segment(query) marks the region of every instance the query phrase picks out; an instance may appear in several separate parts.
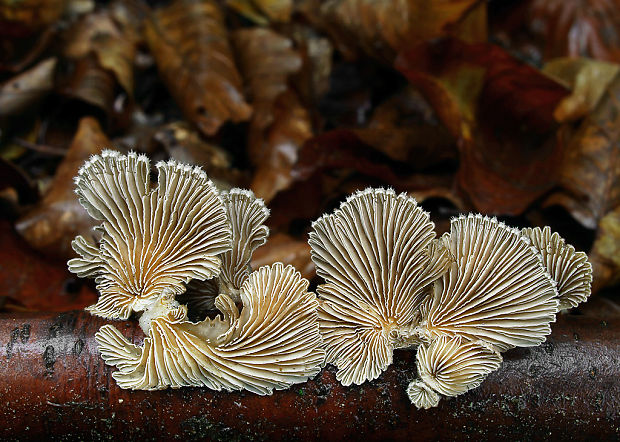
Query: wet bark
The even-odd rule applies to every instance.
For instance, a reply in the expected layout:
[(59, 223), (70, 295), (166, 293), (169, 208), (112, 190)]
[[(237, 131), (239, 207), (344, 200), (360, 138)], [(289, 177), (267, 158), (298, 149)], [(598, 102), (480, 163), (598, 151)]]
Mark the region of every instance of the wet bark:
[[(77, 311), (66, 313), (0, 315), (0, 435), (0, 439), (85, 439), (280, 440), (316, 439), (333, 440), (364, 439), (368, 440), (403, 439), (429, 440), (482, 439), (540, 440), (573, 439), (607, 440), (620, 438), (620, 319), (602, 320), (591, 316), (560, 315), (550, 338), (541, 347), (508, 351), (501, 369), (489, 377), (479, 388), (457, 398), (441, 401), (439, 407), (426, 411), (417, 409), (409, 403), (404, 389), (415, 374), (415, 351), (397, 351), (393, 365), (376, 381), (348, 388), (342, 387), (335, 379), (334, 369), (328, 367), (313, 380), (267, 397), (241, 392), (226, 393), (197, 388), (149, 392), (120, 390), (110, 375), (114, 369), (106, 366), (97, 354), (94, 333), (105, 321)], [(115, 324), (125, 335), (139, 342), (143, 337), (137, 323), (128, 321)]]

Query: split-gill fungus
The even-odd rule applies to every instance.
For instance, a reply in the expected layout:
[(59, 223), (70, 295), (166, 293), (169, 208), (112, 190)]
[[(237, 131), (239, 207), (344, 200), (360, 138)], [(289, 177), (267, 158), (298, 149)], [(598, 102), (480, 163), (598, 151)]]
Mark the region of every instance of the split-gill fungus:
[[(410, 196), (387, 189), (367, 189), (351, 195), (337, 210), (314, 221), (308, 242), (318, 275), (325, 280), (314, 293), (308, 292), (308, 282), (292, 267), (277, 263), (252, 271), (250, 264), (253, 252), (267, 241), (269, 230), (264, 224), (270, 212), (262, 201), (244, 189), (219, 192), (200, 169), (171, 161), (158, 163), (158, 184), (152, 188), (149, 177), (150, 164), (145, 156), (105, 151), (87, 162), (76, 179), (78, 197), (90, 215), (100, 221), (98, 246), (78, 236), (72, 245), (80, 257), (69, 261), (69, 268), (80, 276), (94, 277), (101, 297), (88, 311), (108, 319), (127, 319), (133, 311), (140, 314), (139, 323), (147, 338), (137, 347), (111, 325), (104, 325), (96, 335), (103, 360), (119, 369), (112, 374), (121, 388), (149, 390), (201, 385), (216, 390), (247, 390), (264, 395), (314, 377), (325, 363), (335, 364), (342, 385), (360, 384), (377, 378), (392, 362), (395, 348), (417, 347), (417, 378), (410, 383), (406, 394), (418, 408), (436, 407), (442, 396), (457, 396), (481, 384), (502, 362), (501, 352), (514, 347), (537, 346), (545, 340), (559, 310), (577, 305), (589, 296), (592, 270), (585, 254), (577, 251), (549, 228), (517, 230), (486, 216), (470, 214), (452, 219), (450, 232), (437, 239), (431, 219)], [(188, 306), (198, 318), (188, 317)], [(205, 316), (214, 308), (218, 315)]]

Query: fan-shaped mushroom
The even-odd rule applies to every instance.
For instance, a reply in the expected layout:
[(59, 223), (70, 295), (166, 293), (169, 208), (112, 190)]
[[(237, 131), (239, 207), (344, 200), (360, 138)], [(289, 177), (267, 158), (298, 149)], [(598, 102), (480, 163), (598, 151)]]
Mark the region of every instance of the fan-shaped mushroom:
[(472, 342), (458, 336), (452, 337), (442, 336), (428, 344), (421, 344), (416, 355), (418, 374), (421, 379), (415, 381), (410, 384), (407, 391), (412, 402), (419, 408), (429, 408), (437, 405), (439, 398), (438, 393), (447, 396), (456, 396), (479, 386), (486, 376), (499, 368), (502, 361), (501, 355), (489, 345), (481, 341)]
[(228, 295), (236, 302), (240, 301), (239, 291), (242, 285), (247, 278), (251, 271), (250, 263), (254, 250), (265, 243), (269, 234), (269, 229), (263, 224), (269, 215), (269, 210), (265, 206), (263, 200), (256, 198), (251, 191), (236, 188), (228, 192), (220, 192), (232, 230), (232, 249), (221, 254), (222, 268), (220, 275), (216, 280), (204, 281), (191, 281), (186, 292), (181, 300), (187, 303), (191, 311), (197, 313), (202, 313), (215, 307), (214, 302), (217, 295), (221, 293)]
[(409, 332), (417, 323), (416, 309), (427, 294), (425, 287), (447, 270), (450, 259), (446, 249), (439, 244), (432, 244), (435, 234), (428, 214), (418, 207), (416, 201), (405, 194), (396, 195), (394, 191), (382, 189), (369, 189), (352, 195), (332, 214), (324, 216), (314, 222), (309, 241), (318, 275), (325, 279), (326, 283), (319, 286), (317, 291), (320, 298), (319, 321), (326, 348), (326, 361), (338, 366), (337, 378), (343, 385), (358, 384), (377, 378), (391, 363), (394, 348), (411, 345)]
[(592, 267), (585, 253), (576, 251), (572, 245), (566, 244), (563, 238), (556, 232), (552, 233), (549, 226), (542, 229), (538, 227), (522, 229), (522, 233), (530, 239), (533, 245), (541, 254), (543, 263), (551, 276), (556, 282), (559, 295), (559, 310), (575, 307), (588, 298), (591, 292), (592, 274)]
[(77, 193), (81, 203), (92, 217), (103, 222), (99, 229), (102, 235), (99, 247), (92, 245), (82, 237), (77, 237), (71, 244), (80, 257), (69, 261), (69, 269), (80, 276), (95, 277), (100, 295), (98, 302), (87, 309), (93, 314), (112, 319), (127, 319), (132, 311), (142, 311), (157, 300), (165, 290), (177, 295), (185, 291), (185, 284), (192, 279), (208, 279), (218, 275), (220, 270), (220, 255), (231, 248), (231, 234), (224, 207), (214, 186), (201, 169), (171, 161), (158, 163), (158, 186), (154, 189), (150, 189), (150, 162), (145, 156), (130, 153), (126, 156), (113, 151), (105, 151), (100, 155), (93, 156), (82, 168), (76, 178)]
[(151, 315), (147, 311), (140, 320), (147, 333), (143, 348), (132, 345), (114, 326), (106, 325), (95, 335), (105, 362), (120, 369), (112, 375), (123, 388), (151, 390), (189, 385), (204, 386), (217, 390), (235, 390), (246, 389), (259, 394), (271, 394), (273, 389), (284, 389), (295, 383), (303, 382), (317, 374), (324, 360), (325, 353), (322, 348), (317, 318), (317, 303), (315, 294), (307, 292), (308, 282), (291, 266), (284, 267), (280, 262), (270, 267), (262, 267), (249, 276), (241, 287), (240, 294), (244, 307), (240, 315), (230, 297), (223, 294), (216, 299), (216, 304), (225, 316), (194, 323), (187, 321), (187, 310), (169, 296), (163, 296)]
[(432, 297), (425, 306), (424, 318), (417, 330), (431, 341), (442, 336), (463, 336), (473, 341), (483, 340), (501, 351), (517, 346), (538, 346), (550, 332), (550, 323), (555, 321), (558, 305), (555, 283), (542, 265), (540, 256), (521, 232), (491, 218), (471, 214), (453, 219), (450, 232), (441, 239), (455, 259), (448, 272), (434, 283)]

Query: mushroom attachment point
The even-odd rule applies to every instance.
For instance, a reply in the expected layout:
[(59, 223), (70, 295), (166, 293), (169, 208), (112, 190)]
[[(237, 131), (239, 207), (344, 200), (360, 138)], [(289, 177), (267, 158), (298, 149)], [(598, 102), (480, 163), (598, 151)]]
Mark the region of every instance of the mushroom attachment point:
[(325, 215), (314, 222), (309, 241), (312, 257), (317, 269), (317, 274), (326, 281), (316, 289), (320, 299), (319, 322), (326, 349), (326, 361), (338, 366), (337, 378), (343, 385), (358, 384), (377, 378), (392, 362), (394, 348), (409, 346), (417, 341), (417, 337), (409, 334), (419, 320), (418, 307), (427, 295), (427, 286), (446, 271), (451, 261), (448, 251), (442, 244), (435, 242), (434, 224), (412, 197), (384, 189), (368, 189), (351, 195), (333, 214)]
[(522, 233), (531, 240), (532, 244), (540, 253), (545, 267), (557, 285), (559, 300), (559, 310), (575, 307), (580, 303), (586, 301), (591, 293), (592, 275), (592, 266), (584, 252), (576, 251), (572, 245), (566, 244), (563, 238), (556, 232), (552, 233), (550, 227), (546, 226), (542, 229), (538, 227), (522, 229)]
[(76, 180), (76, 191), (80, 202), (91, 216), (102, 223), (97, 229), (101, 234), (99, 246), (92, 244), (79, 235), (71, 244), (80, 257), (69, 261), (69, 269), (81, 277), (94, 277), (100, 294), (98, 302), (87, 309), (93, 314), (112, 319), (127, 319), (133, 311), (143, 311), (156, 302), (164, 292), (176, 295), (185, 292), (185, 285), (192, 279), (204, 280), (218, 276), (221, 264), (220, 255), (231, 248), (231, 234), (224, 207), (215, 187), (201, 169), (171, 161), (157, 163), (158, 183), (152, 190), (150, 183), (150, 163), (147, 157), (133, 153), (126, 155), (107, 150), (100, 155), (93, 156), (80, 170)]
[(320, 371), (325, 356), (318, 327), (316, 295), (307, 291), (308, 283), (292, 266), (284, 267), (280, 262), (270, 267), (265, 266), (250, 274), (240, 289), (240, 295), (244, 308), (240, 313), (231, 298), (224, 294), (218, 296), (215, 302), (222, 315), (196, 323), (187, 320), (187, 309), (169, 296), (163, 295), (153, 310), (144, 313), (140, 322), (147, 335), (141, 348), (133, 345), (114, 326), (106, 325), (95, 335), (100, 351), (107, 364), (116, 366), (119, 370), (112, 374), (122, 388), (149, 390), (186, 386), (204, 386), (216, 390), (248, 390), (261, 395), (271, 394), (273, 390), (284, 389), (313, 377)]

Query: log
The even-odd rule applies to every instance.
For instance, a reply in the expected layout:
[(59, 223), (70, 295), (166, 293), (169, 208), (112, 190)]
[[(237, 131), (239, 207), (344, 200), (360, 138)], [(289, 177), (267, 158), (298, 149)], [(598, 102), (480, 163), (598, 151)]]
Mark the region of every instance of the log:
[[(132, 439), (235, 440), (342, 440), (363, 438), (367, 440), (452, 440), (456, 438), (477, 439), (543, 440), (572, 439), (606, 440), (620, 438), (620, 318), (600, 319), (588, 316), (560, 315), (550, 338), (540, 347), (508, 351), (500, 370), (492, 374), (479, 388), (453, 399), (443, 399), (435, 410), (418, 410), (410, 404), (405, 391), (408, 382), (415, 377), (415, 351), (396, 351), (394, 364), (377, 380), (360, 386), (343, 387), (336, 381), (334, 369), (328, 366), (314, 380), (263, 397), (245, 392), (215, 392), (202, 387), (159, 391), (131, 391), (119, 389), (111, 376), (114, 368), (105, 366), (97, 352), (94, 334), (105, 321), (80, 311), (63, 313), (25, 313), (0, 316), (0, 439), (39, 440), (43, 438), (74, 440), (114, 438)], [(128, 337), (139, 343), (143, 336), (135, 320), (114, 324)]]

